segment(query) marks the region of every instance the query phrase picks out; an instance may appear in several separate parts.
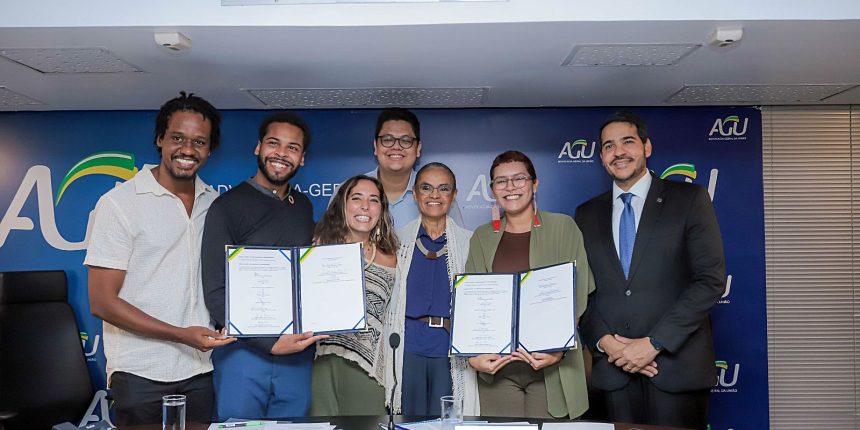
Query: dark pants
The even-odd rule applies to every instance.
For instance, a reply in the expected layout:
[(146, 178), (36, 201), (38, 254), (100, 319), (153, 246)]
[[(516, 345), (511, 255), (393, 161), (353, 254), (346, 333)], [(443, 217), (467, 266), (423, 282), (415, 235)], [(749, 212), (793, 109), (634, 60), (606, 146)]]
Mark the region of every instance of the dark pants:
[(662, 391), (653, 385), (647, 377), (638, 374), (632, 376), (629, 383), (621, 389), (605, 393), (606, 403), (610, 421), (668, 426), (699, 429), (707, 429), (709, 389), (686, 392), (674, 393)]
[(478, 383), (481, 413), (483, 416), (504, 417), (542, 418), (553, 419), (548, 411), (547, 394), (543, 370), (535, 371), (527, 364), (521, 361), (513, 361), (501, 368), (493, 377), (483, 374), (478, 374)]
[(186, 396), (186, 422), (209, 423), (212, 418), (214, 395), (211, 372), (194, 376), (185, 380), (173, 382), (160, 382), (151, 380), (125, 372), (114, 372), (110, 379), (110, 386), (114, 402), (115, 424), (120, 427), (124, 426), (150, 424), (159, 424), (162, 420), (162, 397), (167, 395), (181, 394)]
[(440, 396), (452, 395), (452, 382), (449, 357), (431, 358), (408, 352), (404, 352), (402, 376), (403, 377), (401, 402), (403, 415), (422, 416), (440, 416), (441, 412)]

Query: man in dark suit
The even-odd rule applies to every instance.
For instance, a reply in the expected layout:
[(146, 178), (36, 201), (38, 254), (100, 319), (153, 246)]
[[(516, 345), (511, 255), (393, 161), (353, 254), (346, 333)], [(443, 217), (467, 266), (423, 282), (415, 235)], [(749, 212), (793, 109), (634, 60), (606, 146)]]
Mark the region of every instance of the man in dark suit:
[(616, 113), (605, 121), (600, 130), (602, 163), (614, 180), (613, 189), (582, 204), (576, 211), (576, 221), (582, 232), (591, 269), (595, 277), (596, 289), (589, 297), (587, 309), (580, 322), (584, 343), (595, 352), (590, 383), (605, 394), (609, 419), (616, 421), (698, 428), (706, 428), (709, 391), (716, 383), (712, 334), (709, 313), (723, 293), (725, 285), (725, 266), (722, 241), (713, 207), (706, 189), (695, 185), (663, 180), (647, 170), (646, 161), (652, 150), (645, 123), (632, 113)]

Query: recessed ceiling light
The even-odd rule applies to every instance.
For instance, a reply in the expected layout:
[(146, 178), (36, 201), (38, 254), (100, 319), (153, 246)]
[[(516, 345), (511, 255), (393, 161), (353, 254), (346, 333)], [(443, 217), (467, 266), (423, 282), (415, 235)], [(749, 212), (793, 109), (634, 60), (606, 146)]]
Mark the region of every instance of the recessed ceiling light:
[(587, 44), (583, 45), (576, 45), (566, 59), (562, 62), (562, 66), (667, 66), (676, 64), (683, 58), (701, 46), (701, 44)]
[(0, 49), (0, 56), (45, 74), (62, 73), (135, 73), (144, 71), (121, 59), (106, 49), (98, 48), (13, 48), (9, 49)]
[(14, 110), (26, 106), (43, 105), (43, 103), (36, 100), (15, 92), (5, 87), (0, 87), (0, 110)]
[(702, 104), (725, 103), (752, 104), (778, 104), (819, 102), (843, 92), (859, 86), (857, 84), (799, 84), (795, 85), (685, 85), (678, 91), (665, 100), (666, 103), (681, 104)]
[(249, 89), (245, 90), (266, 106), (285, 108), (350, 108), (395, 106), (418, 107), (476, 107), (484, 104), (490, 88), (482, 87), (473, 88), (346, 88), (324, 89)]

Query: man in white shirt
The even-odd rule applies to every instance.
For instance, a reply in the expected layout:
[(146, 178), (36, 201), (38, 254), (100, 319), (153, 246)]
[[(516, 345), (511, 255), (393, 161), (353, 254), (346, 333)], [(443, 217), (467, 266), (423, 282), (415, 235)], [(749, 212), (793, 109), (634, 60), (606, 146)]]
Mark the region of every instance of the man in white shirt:
[(182, 94), (162, 105), (157, 117), (155, 144), (162, 158), (157, 166), (144, 166), (135, 177), (103, 195), (96, 206), (93, 228), (84, 264), (88, 266), (88, 283), (91, 313), (104, 320), (104, 341), (108, 382), (113, 392), (116, 424), (120, 426), (160, 423), (161, 417), (161, 397), (170, 394), (182, 394), (187, 396), (186, 418), (192, 422), (208, 422), (212, 416), (213, 396), (210, 349), (235, 341), (211, 329), (210, 320), (203, 298), (200, 268), (200, 249), (204, 220), (209, 206), (218, 193), (197, 177), (197, 172), (218, 145), (220, 137), (220, 114), (211, 104), (198, 96)]

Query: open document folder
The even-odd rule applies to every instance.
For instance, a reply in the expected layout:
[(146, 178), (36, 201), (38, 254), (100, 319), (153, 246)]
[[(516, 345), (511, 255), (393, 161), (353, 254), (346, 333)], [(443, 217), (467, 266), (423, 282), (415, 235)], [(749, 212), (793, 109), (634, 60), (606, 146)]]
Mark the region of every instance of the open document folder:
[(362, 245), (357, 243), (289, 248), (250, 246), (229, 246), (225, 248), (227, 334), (231, 336), (276, 336), (312, 331), (318, 334), (358, 331), (366, 329), (366, 308)]
[(576, 348), (576, 281), (575, 263), (564, 263), (518, 273), (459, 274), (455, 275), (450, 347), (450, 355), (472, 356), (482, 354), (509, 354), (520, 347), (529, 352), (546, 352), (566, 350)]

